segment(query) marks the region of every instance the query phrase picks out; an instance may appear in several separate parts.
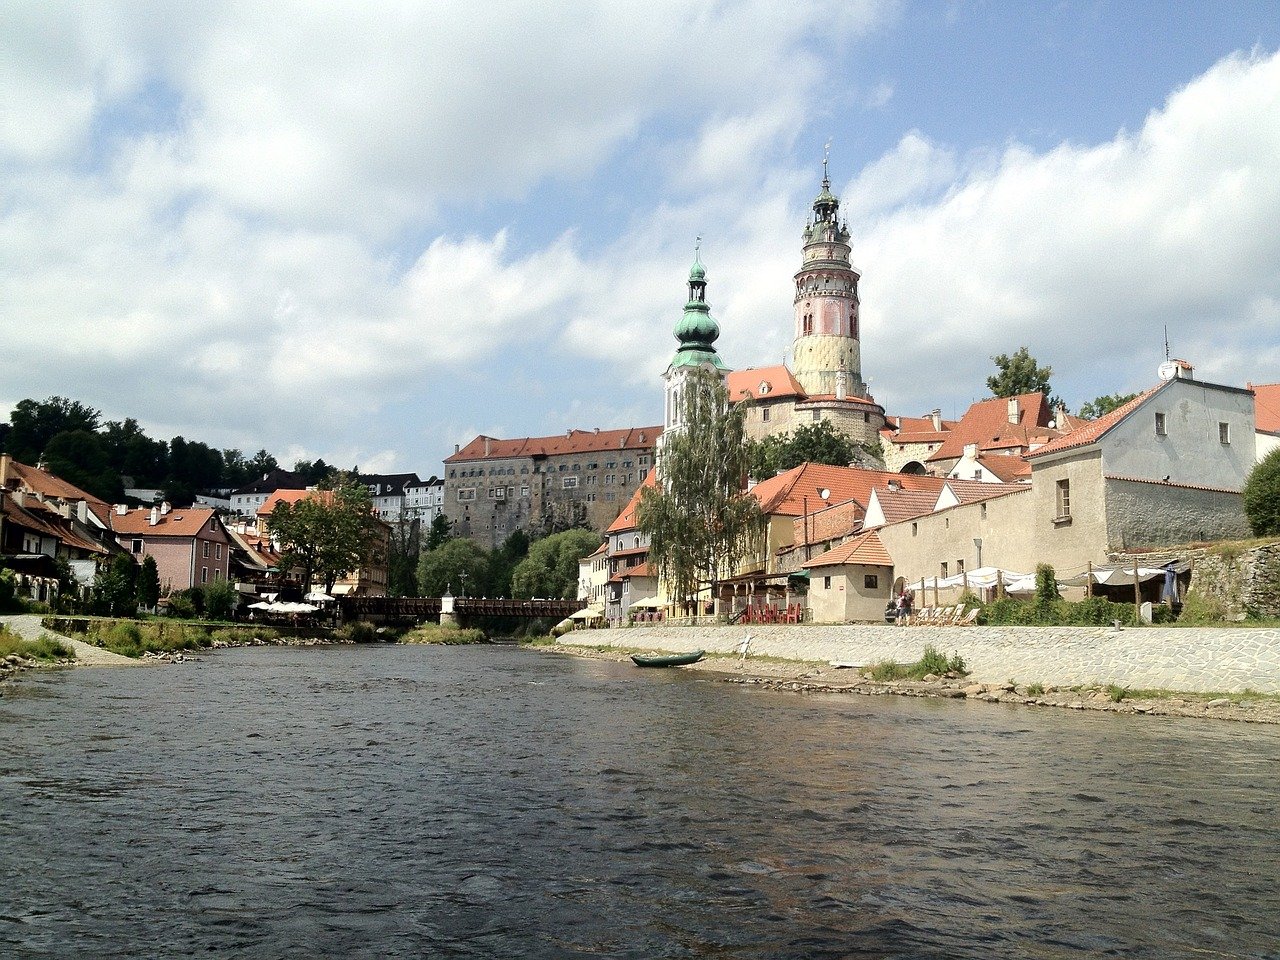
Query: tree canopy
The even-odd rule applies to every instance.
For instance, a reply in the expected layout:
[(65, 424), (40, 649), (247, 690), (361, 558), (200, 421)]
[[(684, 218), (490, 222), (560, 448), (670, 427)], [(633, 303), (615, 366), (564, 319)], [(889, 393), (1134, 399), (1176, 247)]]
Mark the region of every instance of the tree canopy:
[(101, 422), (101, 413), (92, 407), (60, 396), (55, 396), (43, 401), (25, 399), (18, 402), (10, 415), (11, 428), (5, 440), (5, 451), (20, 462), (34, 464), (40, 460), (50, 440), (60, 433), (81, 431), (96, 432)]
[(733, 572), (744, 557), (759, 546), (765, 522), (758, 503), (745, 489), (749, 466), (748, 446), (745, 441), (745, 406), (730, 403), (726, 388), (717, 376), (700, 370), (688, 377), (682, 393), (683, 428), (669, 431), (664, 440), (656, 486), (645, 488), (638, 507), (638, 527), (650, 540), (649, 556), (676, 601), (691, 602), (706, 583), (714, 587), (722, 575)]
[(1256, 536), (1280, 536), (1280, 447), (1269, 453), (1253, 467), (1242, 490), (1244, 511)]
[(317, 578), (329, 592), (338, 578), (366, 563), (377, 548), (376, 527), (378, 521), (373, 513), (369, 489), (349, 474), (333, 474), (322, 483), (316, 493), (293, 503), (278, 502), (268, 520), (268, 532), (280, 544), (282, 552), (281, 566), (286, 569), (299, 569), (302, 573), (304, 590), (309, 591)]
[(512, 596), (520, 598), (572, 599), (577, 594), (579, 559), (593, 553), (600, 545), (602, 537), (590, 530), (573, 529), (555, 534), (535, 542), (529, 547), (527, 556), (516, 565), (511, 577)]
[(1138, 395), (1135, 393), (1123, 394), (1118, 393), (1110, 395), (1103, 395), (1083, 404), (1080, 409), (1079, 416), (1086, 419), (1093, 420), (1105, 415), (1134, 399)]
[(817, 423), (803, 425), (790, 434), (770, 436), (758, 441), (749, 441), (750, 475), (757, 480), (763, 480), (807, 462), (840, 466), (846, 466), (858, 459), (864, 448), (849, 437), (837, 431), (830, 421), (821, 421)]
[(1042, 392), (1051, 406), (1058, 406), (1062, 400), (1053, 396), (1050, 381), (1052, 367), (1039, 367), (1027, 346), (1022, 346), (1012, 355), (1000, 354), (991, 358), (996, 365), (998, 371), (987, 379), (987, 385), (995, 397), (1011, 397), (1034, 392)]
[(423, 596), (438, 597), (448, 590), (454, 594), (475, 596), (487, 593), (486, 577), (489, 559), (486, 551), (471, 540), (461, 538), (449, 540), (434, 549), (423, 553), (418, 566), (418, 585)]

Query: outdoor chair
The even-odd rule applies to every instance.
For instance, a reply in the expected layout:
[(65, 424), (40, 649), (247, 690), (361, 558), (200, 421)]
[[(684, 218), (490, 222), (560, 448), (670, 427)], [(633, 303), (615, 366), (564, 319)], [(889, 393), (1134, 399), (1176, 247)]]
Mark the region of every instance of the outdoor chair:
[(967, 613), (961, 621), (959, 621), (959, 625), (971, 625), (975, 623), (980, 613), (980, 608), (974, 608)]

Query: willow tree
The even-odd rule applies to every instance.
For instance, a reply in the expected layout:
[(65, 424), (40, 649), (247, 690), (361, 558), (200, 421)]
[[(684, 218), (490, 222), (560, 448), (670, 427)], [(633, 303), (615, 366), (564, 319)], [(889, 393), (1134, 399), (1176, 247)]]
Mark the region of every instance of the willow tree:
[(758, 502), (746, 489), (750, 458), (745, 435), (745, 407), (730, 402), (725, 386), (716, 374), (701, 370), (690, 373), (682, 386), (678, 425), (669, 429), (662, 439), (656, 486), (645, 487), (637, 511), (637, 526), (649, 540), (649, 558), (674, 599), (687, 605), (709, 584), (714, 598), (720, 577), (733, 573), (743, 560), (757, 549), (766, 524)]

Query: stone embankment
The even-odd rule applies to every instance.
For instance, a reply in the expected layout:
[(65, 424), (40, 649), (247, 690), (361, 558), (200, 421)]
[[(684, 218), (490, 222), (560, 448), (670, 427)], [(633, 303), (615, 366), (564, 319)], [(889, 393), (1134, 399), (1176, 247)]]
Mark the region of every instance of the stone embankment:
[[(981, 683), (968, 676), (953, 674), (920, 680), (876, 681), (856, 668), (838, 668), (828, 664), (746, 659), (718, 656), (678, 669), (696, 672), (722, 682), (804, 694), (888, 695), (950, 699), (986, 703), (1097, 711), (1121, 714), (1230, 720), (1254, 723), (1280, 724), (1280, 699), (1250, 695), (1204, 696), (1193, 694), (1154, 696), (1132, 695), (1122, 688), (1087, 685), (1072, 689), (1009, 682)], [(612, 648), (573, 646), (582, 633), (550, 647), (539, 648), (564, 654), (623, 662), (628, 656)]]
[(650, 626), (574, 632), (562, 638), (561, 643), (623, 647), (677, 652), (700, 648), (712, 653), (732, 654), (748, 636), (753, 655), (820, 663), (840, 662), (866, 666), (883, 662), (915, 663), (926, 644), (948, 655), (958, 651), (975, 683), (1039, 684), (1064, 689), (1077, 686), (1114, 684), (1121, 687), (1199, 692), (1256, 692), (1280, 695), (1280, 629), (1147, 627), (1116, 629), (1102, 627), (937, 627), (772, 625), (685, 627)]

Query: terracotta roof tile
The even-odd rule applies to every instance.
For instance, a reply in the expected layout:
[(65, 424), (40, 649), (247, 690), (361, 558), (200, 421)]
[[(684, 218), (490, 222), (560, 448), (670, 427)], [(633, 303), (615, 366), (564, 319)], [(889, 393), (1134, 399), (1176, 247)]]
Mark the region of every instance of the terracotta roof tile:
[(1098, 440), (1168, 384), (1174, 381), (1166, 381), (1139, 394), (1127, 403), (1078, 429), (1030, 452), (1027, 456), (1035, 457), (1088, 445)]
[(925, 515), (931, 513), (938, 500), (941, 489), (941, 483), (938, 490), (906, 490), (890, 491), (886, 488), (876, 488), (876, 497), (888, 524)]
[(893, 560), (876, 533), (872, 531), (861, 535), (807, 562), (809, 568), (854, 564), (859, 564), (879, 566), (893, 566)]
[(156, 525), (150, 525), (151, 508), (141, 508), (122, 514), (115, 511), (111, 512), (112, 532), (119, 536), (145, 535), (151, 537), (192, 537), (198, 534), (216, 515), (214, 510), (207, 508), (190, 508), (178, 509), (159, 516)]
[(1151, 484), (1156, 486), (1212, 492), (1240, 494), (1240, 489), (1170, 482), (1148, 478), (1109, 474), (1104, 474), (1105, 479), (1137, 483)]
[(105, 527), (110, 510), (110, 504), (44, 470), (8, 458), (8, 476), (12, 478), (16, 477), (26, 490), (51, 498), (67, 501), (83, 501)]
[(1280, 383), (1273, 384), (1251, 385), (1255, 400), (1255, 410), (1256, 430), (1269, 433), (1280, 434)]
[[(1015, 398), (995, 397), (976, 402), (970, 406), (962, 418), (949, 433), (945, 442), (929, 459), (935, 461), (958, 459), (963, 456), (964, 446), (976, 443), (980, 449), (1006, 448), (1011, 446), (1029, 448), (1031, 435), (1047, 433), (1051, 413), (1048, 402), (1041, 392), (1020, 395)], [(1010, 398), (1016, 400), (1019, 414), (1017, 423), (1009, 423), (1008, 408)]]
[(571, 430), (562, 435), (505, 440), (479, 435), (456, 453), (445, 459), (444, 463), (456, 463), (465, 461), (576, 454), (628, 450), (646, 450), (655, 447), (662, 430), (661, 426), (642, 427), (592, 431)]
[[(944, 482), (943, 478), (806, 463), (757, 484), (752, 490), (767, 515), (802, 516), (806, 509), (805, 498), (810, 512), (815, 512), (824, 505), (856, 500), (865, 510), (872, 488), (887, 487), (891, 480), (905, 490), (933, 490), (936, 496)], [(817, 496), (820, 489), (828, 489), (829, 496), (825, 502)]]
[(1016, 456), (994, 455), (996, 456), (979, 456), (977, 462), (985, 469), (996, 476), (1001, 481), (1007, 483), (1030, 477), (1031, 473), (1030, 465), (1022, 456)]
[(645, 488), (656, 486), (657, 481), (656, 468), (651, 468), (628, 502), (614, 521), (606, 530), (606, 534), (628, 531), (637, 528), (636, 511)]
[[(789, 397), (798, 397), (803, 399), (807, 396), (803, 388), (784, 364), (761, 368), (751, 368), (729, 372), (727, 379), (727, 389), (732, 400), (753, 399), (777, 399)], [(761, 384), (767, 384), (766, 392), (761, 393)]]

